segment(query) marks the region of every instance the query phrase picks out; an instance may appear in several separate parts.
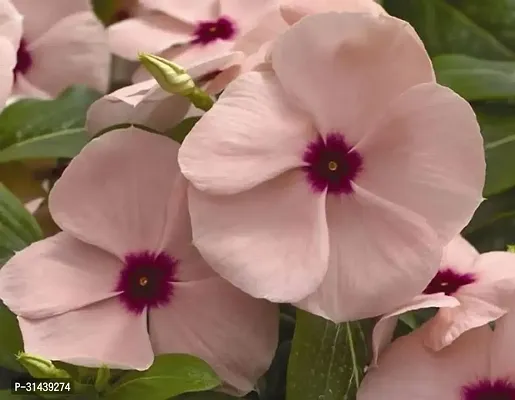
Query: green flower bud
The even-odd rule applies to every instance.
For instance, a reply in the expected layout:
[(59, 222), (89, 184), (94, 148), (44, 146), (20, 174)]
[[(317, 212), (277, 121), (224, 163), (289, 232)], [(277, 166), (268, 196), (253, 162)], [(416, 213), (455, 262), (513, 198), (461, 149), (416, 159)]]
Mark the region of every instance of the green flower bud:
[(40, 357), (34, 355), (30, 355), (26, 353), (20, 353), (16, 356), (19, 363), (26, 368), (30, 375), (35, 378), (70, 378), (70, 375), (64, 370), (58, 368), (50, 361)]
[(187, 98), (198, 108), (207, 111), (212, 107), (213, 101), (211, 97), (196, 85), (192, 77), (188, 74), (186, 70), (178, 65), (164, 58), (152, 54), (140, 53), (138, 58), (142, 64), (154, 78), (162, 89), (169, 93), (181, 95)]

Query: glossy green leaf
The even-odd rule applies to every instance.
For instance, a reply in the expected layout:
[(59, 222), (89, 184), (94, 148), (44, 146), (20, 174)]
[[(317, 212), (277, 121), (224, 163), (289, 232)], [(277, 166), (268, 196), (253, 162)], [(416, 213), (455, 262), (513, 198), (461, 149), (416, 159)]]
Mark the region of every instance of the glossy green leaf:
[(27, 211), (23, 205), (4, 185), (0, 183), (0, 266), (17, 251), (21, 250), (30, 244), (43, 238), (41, 230), (33, 216)]
[(183, 393), (211, 390), (220, 385), (220, 381), (210, 366), (203, 361), (195, 357), (181, 354), (168, 354), (157, 357), (153, 365), (146, 371), (129, 373), (112, 389), (107, 392), (105, 396), (106, 400), (165, 400)]
[(494, 61), (478, 59), (462, 55), (443, 55), (434, 58), (433, 63), (437, 77), (439, 83), (449, 87), (466, 99), (470, 101), (485, 100), (499, 100), (515, 98), (515, 62), (507, 61)]
[(478, 58), (498, 60), (515, 60), (515, 0), (496, 0), (492, 1), (478, 0), (384, 0), (384, 7), (391, 14), (411, 23), (421, 37), (429, 53), (433, 56), (444, 54), (466, 54)]
[(485, 200), (476, 211), (472, 220), (466, 228), (464, 233), (469, 234), (478, 231), (503, 219), (511, 218), (515, 218), (515, 187), (505, 192), (490, 197)]
[(15, 355), (19, 352), (23, 350), (23, 343), (21, 334), (16, 316), (0, 301), (0, 366), (15, 371), (23, 371), (23, 369), (16, 359)]
[(299, 310), (297, 316), (297, 324), (293, 340), (287, 375), (287, 400), (354, 400), (356, 392), (363, 377), (365, 369), (370, 359), (369, 349), (368, 345), (372, 326), (371, 321), (362, 321), (338, 324), (333, 323), (324, 319)]
[(509, 189), (515, 185), (515, 107), (504, 104), (486, 104), (475, 107), (476, 112), (481, 128), (485, 143), (485, 150), (487, 166), (487, 173), (486, 182), (484, 190), (484, 197), (488, 197)]
[(92, 102), (101, 97), (97, 92), (80, 87), (74, 87), (64, 91), (56, 100), (43, 100), (29, 99), (21, 100), (8, 106), (0, 115), (0, 162), (30, 158), (44, 158), (73, 157), (87, 141), (87, 137), (82, 130), (84, 125), (87, 111)]
[(37, 400), (40, 398), (34, 395), (29, 395), (15, 394), (11, 393), (11, 390), (0, 390), (0, 400)]

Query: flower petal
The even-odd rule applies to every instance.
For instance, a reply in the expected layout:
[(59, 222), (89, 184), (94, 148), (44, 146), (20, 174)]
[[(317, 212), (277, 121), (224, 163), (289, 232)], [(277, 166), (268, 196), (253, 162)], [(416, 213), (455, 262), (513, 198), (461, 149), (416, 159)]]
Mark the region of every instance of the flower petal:
[(117, 295), (114, 291), (119, 273), (122, 266), (121, 262), (111, 255), (93, 246), (83, 243), (64, 233), (60, 233), (54, 236), (35, 243), (18, 253), (9, 260), (0, 271), (0, 299), (17, 315), (28, 318), (44, 318), (67, 312)]
[(487, 326), (469, 332), (456, 341), (453, 345), (437, 353), (425, 347), (423, 341), (424, 331), (423, 327), (409, 335), (399, 338), (384, 352), (379, 361), (379, 368), (370, 369), (357, 392), (357, 400), (371, 400), (452, 399), (458, 399), (462, 387), (488, 375), (488, 361), (490, 346), (493, 335), (491, 329)]
[(92, 12), (91, 0), (45, 0), (44, 2), (29, 0), (11, 0), (15, 7), (23, 16), (23, 28), (24, 36), (29, 43), (39, 38), (55, 24), (61, 20), (76, 13), (86, 12)]
[(109, 45), (113, 53), (123, 58), (131, 60), (137, 60), (139, 52), (154, 53), (160, 53), (172, 46), (172, 45), (185, 43), (191, 40), (193, 29), (192, 27), (162, 14), (149, 14), (136, 18), (132, 18), (113, 24), (107, 29)]
[[(10, 0), (0, 0), (0, 38), (4, 41), (8, 42), (11, 46), (8, 50), (16, 52), (19, 46), (23, 28), (23, 18), (16, 8), (14, 6)], [(2, 55), (2, 64), (6, 64), (7, 59), (9, 64), (11, 61), (11, 56)]]
[(151, 9), (158, 10), (186, 23), (194, 24), (200, 21), (208, 20), (212, 20), (218, 17), (220, 13), (220, 7), (219, 0), (203, 0), (199, 2), (194, 2), (190, 0), (140, 0), (141, 5)]
[(374, 16), (370, 14), (342, 13), (328, 13), (305, 17), (276, 40), (271, 57), (274, 70), (284, 88), (303, 109), (315, 118), (318, 130), (323, 133), (338, 131), (346, 136), (353, 146), (368, 131), (367, 127), (388, 103), (414, 84), (435, 81), (430, 60), (422, 43), (411, 26), (405, 22), (389, 16)]
[(457, 272), (466, 274), (473, 272), (475, 262), (479, 256), (479, 252), (467, 241), (460, 235), (457, 235), (444, 249), (440, 269), (451, 268)]
[(275, 302), (288, 302), (300, 300), (317, 288), (326, 272), (328, 257), (328, 235), (325, 214), (325, 196), (313, 194), (301, 171), (294, 171), (283, 175), (246, 192), (232, 196), (209, 196), (190, 187), (189, 202), (193, 231), (193, 242), (209, 265), (217, 272), (237, 287), (257, 298), (265, 298)]
[(339, 197), (327, 196), (327, 219), (329, 227), (330, 247), (329, 269), (322, 283), (315, 292), (295, 305), (301, 308), (336, 322), (349, 321), (372, 317), (387, 313), (407, 302), (422, 292), (432, 277), (436, 274), (441, 256), (441, 247), (434, 233), (418, 215), (377, 197), (358, 186), (354, 186), (355, 193), (348, 197)]
[(221, 379), (242, 395), (251, 391), (259, 378), (269, 369), (278, 343), (278, 325), (279, 319), (277, 306), (262, 300), (255, 299), (243, 293), (220, 278), (211, 279), (189, 283), (178, 283), (171, 303), (166, 308), (158, 308), (150, 310), (150, 335), (155, 353), (187, 353), (201, 358), (212, 366)]
[(491, 355), (491, 377), (497, 379), (500, 377), (511, 377), (515, 376), (515, 367), (513, 361), (513, 355), (515, 352), (515, 344), (514, 340), (515, 334), (515, 312), (511, 312), (495, 323), (494, 339), (492, 340)]
[(28, 45), (28, 50), (33, 58), (33, 66), (25, 76), (32, 84), (54, 96), (56, 96), (66, 88), (72, 85), (84, 85), (103, 92), (107, 91), (110, 67), (110, 55), (106, 40), (104, 28), (92, 12), (81, 12), (63, 19), (42, 36)]
[(407, 91), (388, 107), (381, 122), (355, 148), (362, 154), (364, 161), (364, 168), (356, 180), (357, 184), (383, 198), (400, 205), (424, 217), (429, 225), (438, 233), (444, 243), (448, 243), (465, 227), (482, 200), (482, 193), (485, 177), (485, 161), (482, 136), (474, 113), (469, 104), (449, 89), (433, 83), (419, 85)]
[(249, 72), (230, 84), (210, 111), (198, 122), (184, 141), (179, 153), (179, 164), (184, 175), (197, 189), (213, 194), (234, 194), (250, 189), (287, 171), (303, 164), (302, 157), (306, 147), (315, 134), (305, 116), (290, 108), (285, 96), (273, 75), (267, 73)]
[(264, 16), (274, 11), (279, 14), (279, 0), (261, 0), (247, 1), (247, 2), (239, 0), (220, 0), (220, 14), (226, 16), (235, 20), (240, 34), (247, 32), (250, 29), (257, 25), (258, 22), (262, 20)]
[(99, 367), (104, 364), (112, 368), (145, 370), (153, 363), (153, 354), (146, 326), (147, 313), (142, 313), (138, 315), (128, 313), (117, 297), (53, 317), (42, 319), (33, 319), (19, 318), (20, 328), (22, 332), (25, 352), (41, 356), (45, 358), (88, 367)]
[(333, 11), (340, 12), (370, 13), (376, 15), (385, 14), (384, 10), (379, 4), (372, 0), (347, 0), (343, 1), (339, 0), (319, 0), (315, 2), (310, 0), (283, 0), (280, 8), (282, 16), (289, 25), (292, 25), (309, 15)]
[(177, 213), (177, 199), (181, 199), (184, 182), (177, 165), (176, 157), (179, 145), (171, 139), (134, 128), (111, 131), (93, 140), (72, 161), (54, 187), (50, 194), (49, 207), (54, 220), (62, 229), (84, 241), (97, 246), (123, 259), (126, 253), (136, 251), (161, 251), (168, 245), (165, 233), (174, 222), (169, 216)]
[(3, 108), (7, 100), (11, 94), (13, 85), (14, 78), (13, 69), (16, 64), (16, 50), (12, 46), (11, 42), (5, 38), (0, 37), (0, 99), (0, 107)]
[(425, 343), (437, 351), (448, 345), (467, 330), (493, 322), (515, 308), (515, 254), (504, 252), (491, 252), (480, 255), (472, 268), (477, 280), (474, 283), (461, 287), (455, 295), (462, 305), (451, 310), (441, 310), (430, 322), (430, 335)]
[(428, 308), (450, 308), (457, 307), (461, 304), (456, 298), (440, 293), (436, 294), (428, 295), (419, 295), (412, 299), (412, 301), (390, 313), (383, 316), (376, 324), (373, 331), (372, 343), (373, 353), (373, 358), (372, 365), (377, 367), (377, 360), (383, 351), (391, 341), (398, 321), (398, 317), (403, 314), (411, 311)]

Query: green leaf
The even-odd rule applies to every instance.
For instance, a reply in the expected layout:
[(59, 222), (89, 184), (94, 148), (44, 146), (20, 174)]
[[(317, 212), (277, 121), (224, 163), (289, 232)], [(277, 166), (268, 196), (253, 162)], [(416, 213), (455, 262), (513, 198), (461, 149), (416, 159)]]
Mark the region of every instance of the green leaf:
[(209, 390), (213, 389), (220, 385), (220, 381), (210, 366), (203, 361), (193, 356), (180, 354), (168, 354), (157, 357), (153, 365), (146, 371), (129, 373), (113, 388), (106, 393), (105, 400), (166, 400), (174, 396), (185, 393)]
[(504, 104), (486, 104), (484, 105), (477, 105), (475, 109), (481, 128), (485, 143), (485, 151), (487, 166), (487, 171), (486, 182), (484, 190), (484, 196), (488, 198), (493, 195), (509, 189), (515, 185), (515, 107)]
[(191, 117), (183, 120), (178, 125), (171, 129), (171, 130), (167, 135), (178, 143), (182, 143), (185, 138), (198, 121), (199, 121), (200, 117)]
[(515, 59), (515, 26), (513, 22), (515, 15), (515, 0), (496, 0), (492, 1), (478, 0), (384, 0), (384, 7), (391, 14), (411, 23), (421, 37), (430, 55), (434, 56), (444, 54), (466, 54), (474, 57), (498, 60), (510, 60)]
[(0, 115), (0, 162), (30, 158), (44, 158), (73, 157), (87, 141), (87, 137), (82, 130), (85, 123), (86, 113), (91, 103), (101, 96), (97, 92), (81, 87), (73, 87), (63, 92), (56, 100), (43, 100), (29, 99), (21, 100), (7, 107)]
[(0, 390), (0, 400), (37, 400), (40, 398), (34, 395), (27, 395), (15, 394), (11, 393), (11, 390)]
[(353, 400), (362, 379), (370, 357), (368, 349), (369, 338), (372, 326), (371, 321), (361, 321), (338, 324), (333, 323), (324, 319), (299, 310), (297, 316), (297, 323), (289, 362), (287, 378), (287, 400)]
[(500, 100), (504, 99), (515, 98), (515, 62), (505, 61), (494, 61), (478, 59), (462, 55), (444, 55), (433, 58), (433, 63), (437, 77), (439, 83), (449, 87), (466, 99), (470, 101), (485, 100)]
[(23, 343), (21, 334), (16, 316), (0, 301), (0, 327), (1, 325), (0, 334), (0, 366), (15, 371), (24, 371), (20, 364), (16, 360), (16, 354), (23, 350)]
[(43, 238), (43, 234), (34, 217), (27, 211), (23, 205), (4, 185), (0, 183), (0, 266), (17, 251), (21, 250), (30, 244)]

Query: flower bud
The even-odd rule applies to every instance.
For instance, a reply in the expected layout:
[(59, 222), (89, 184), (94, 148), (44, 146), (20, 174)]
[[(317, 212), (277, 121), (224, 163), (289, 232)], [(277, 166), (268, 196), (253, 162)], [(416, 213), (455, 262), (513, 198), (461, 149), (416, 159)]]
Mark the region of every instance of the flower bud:
[(40, 357), (21, 352), (16, 356), (18, 361), (22, 366), (26, 368), (30, 375), (35, 378), (70, 378), (70, 375), (65, 370), (59, 369), (50, 361)]

